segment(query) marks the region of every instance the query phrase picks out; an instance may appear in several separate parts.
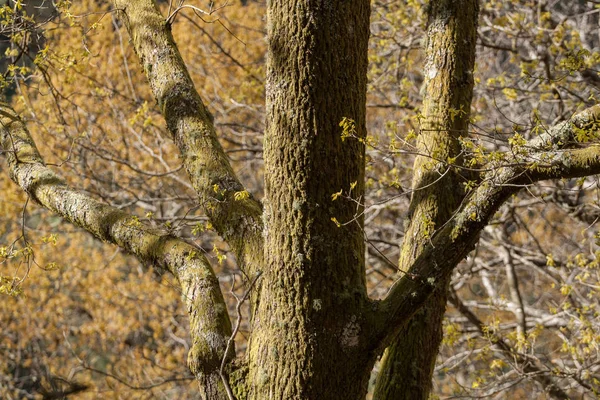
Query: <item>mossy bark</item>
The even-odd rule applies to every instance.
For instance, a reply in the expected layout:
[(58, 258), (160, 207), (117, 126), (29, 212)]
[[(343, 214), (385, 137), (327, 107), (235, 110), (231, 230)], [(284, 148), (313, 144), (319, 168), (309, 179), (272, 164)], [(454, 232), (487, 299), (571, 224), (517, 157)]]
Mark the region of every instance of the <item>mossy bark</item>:
[[(420, 254), (437, 229), (447, 222), (457, 208), (464, 194), (461, 184), (464, 180), (459, 169), (454, 168), (461, 165), (459, 137), (467, 134), (469, 115), (474, 82), (473, 78), (478, 10), (477, 0), (442, 0), (429, 3), (425, 73), (425, 94), (418, 143), (419, 152), (426, 155), (417, 157), (414, 164), (413, 191), (409, 213), (410, 221), (402, 244), (399, 264), (400, 270), (406, 272)], [(385, 353), (376, 386), (375, 399), (427, 399), (431, 389), (432, 375), (442, 336), (442, 322), (445, 310), (449, 278), (449, 273), (436, 283), (436, 290), (426, 304), (412, 319)]]
[[(364, 191), (364, 154), (367, 53), (369, 30), (369, 4), (368, 0), (315, 2), (307, 0), (293, 2), (276, 0), (268, 2), (267, 127), (264, 147), (265, 169), (265, 266), (260, 297), (249, 348), (249, 399), (364, 399), (373, 355), (363, 350), (368, 346), (365, 328), (366, 295), (364, 267), (364, 243), (360, 202)], [(342, 141), (341, 122), (346, 117), (352, 136)], [(334, 200), (331, 195), (341, 190), (343, 195)]]
[(0, 142), (2, 151), (6, 153), (11, 178), (25, 191), (32, 200), (87, 231), (98, 239), (115, 244), (133, 254), (143, 263), (170, 272), (178, 279), (190, 321), (190, 334), (192, 345), (188, 359), (189, 366), (198, 379), (205, 399), (226, 399), (225, 389), (221, 378), (220, 367), (225, 354), (227, 341), (231, 334), (231, 326), (225, 303), (216, 277), (208, 261), (198, 248), (161, 230), (148, 226), (137, 218), (113, 207), (100, 203), (89, 196), (70, 187), (56, 174), (46, 166), (25, 126), (8, 104), (0, 103)]
[(125, 21), (134, 47), (169, 131), (179, 149), (184, 167), (199, 198), (199, 202), (210, 219), (217, 232), (229, 243), (235, 253), (241, 268), (249, 275), (254, 275), (262, 262), (262, 211), (260, 203), (255, 200), (249, 192), (246, 196), (235, 196), (238, 193), (246, 191), (234, 172), (218, 140), (212, 117), (199, 96), (172, 36), (170, 27), (153, 0), (136, 0), (132, 1), (114, 0), (115, 7), (120, 10)]

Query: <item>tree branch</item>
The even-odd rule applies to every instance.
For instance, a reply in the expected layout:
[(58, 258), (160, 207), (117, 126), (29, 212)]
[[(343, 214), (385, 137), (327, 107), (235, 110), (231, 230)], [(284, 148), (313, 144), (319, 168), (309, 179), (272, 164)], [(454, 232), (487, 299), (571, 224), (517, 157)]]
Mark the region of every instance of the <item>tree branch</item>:
[[(535, 150), (555, 150), (567, 147), (577, 142), (576, 137), (576, 129), (584, 130), (592, 128), (600, 122), (600, 105), (595, 105), (576, 114), (569, 121), (564, 121), (547, 130), (535, 138), (529, 141), (526, 147)], [(598, 129), (597, 125), (594, 129)]]
[(216, 230), (229, 244), (236, 254), (240, 268), (244, 269), (247, 275), (253, 275), (262, 261), (262, 206), (245, 189), (236, 176), (218, 140), (211, 115), (203, 103), (195, 87), (171, 34), (170, 27), (153, 0), (114, 0), (115, 7), (123, 11), (123, 15), (135, 49), (159, 107), (165, 119), (169, 130), (180, 151), (183, 163), (201, 204)]
[(527, 359), (526, 355), (521, 354), (513, 348), (499, 335), (486, 331), (484, 323), (467, 307), (462, 302), (453, 290), (449, 298), (450, 302), (470, 323), (476, 327), (482, 337), (488, 338), (500, 351), (502, 355), (507, 361), (516, 363), (521, 366), (524, 374), (531, 375), (532, 379), (541, 384), (543, 389), (554, 399), (559, 400), (567, 400), (571, 398), (558, 386), (552, 376), (552, 371), (546, 369), (542, 366), (537, 365), (534, 359)]
[[(452, 271), (457, 264), (473, 249), (481, 231), (488, 223), (498, 209), (509, 197), (528, 185), (547, 179), (572, 178), (600, 174), (600, 145), (592, 144), (585, 148), (518, 154), (519, 159), (507, 166), (500, 166), (488, 172), (479, 186), (470, 193), (452, 219), (435, 233), (421, 254), (414, 262), (408, 272), (393, 285), (385, 299), (376, 305), (376, 310), (373, 322), (373, 330), (376, 334), (375, 341), (380, 348), (387, 346), (392, 338), (422, 305)], [(596, 134), (600, 127), (595, 123), (600, 107), (595, 106), (574, 116), (569, 122), (571, 127), (584, 126), (594, 130), (591, 134)], [(536, 144), (536, 148), (552, 143), (556, 146), (566, 145), (567, 141), (557, 140), (558, 135), (553, 135), (548, 141)], [(574, 129), (559, 125), (548, 132), (561, 132), (562, 138), (568, 138), (566, 131)]]
[(167, 233), (144, 224), (139, 219), (113, 207), (100, 203), (89, 196), (68, 186), (63, 179), (46, 166), (23, 122), (9, 105), (0, 102), (0, 141), (2, 150), (8, 162), (10, 177), (37, 203), (90, 233), (100, 240), (115, 244), (134, 255), (143, 263), (172, 273), (181, 284), (182, 296), (189, 314), (192, 345), (188, 358), (188, 363), (210, 399), (220, 399), (222, 389), (220, 367), (231, 332), (231, 325), (219, 283), (208, 261), (197, 247)]

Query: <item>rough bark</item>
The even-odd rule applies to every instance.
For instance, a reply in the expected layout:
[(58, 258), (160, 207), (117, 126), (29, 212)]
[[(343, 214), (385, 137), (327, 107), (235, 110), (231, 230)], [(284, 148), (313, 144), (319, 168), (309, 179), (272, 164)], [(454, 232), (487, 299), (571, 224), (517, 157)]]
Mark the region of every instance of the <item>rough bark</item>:
[[(363, 222), (360, 203), (364, 189), (364, 155), (367, 48), (369, 32), (369, 4), (368, 0), (318, 2), (307, 0), (292, 2), (275, 0), (268, 3), (267, 124), (264, 147), (265, 169), (265, 268), (262, 278), (262, 289), (249, 346), (249, 399), (364, 399), (373, 353), (365, 351), (369, 339), (365, 331), (365, 307), (368, 303), (365, 288)], [(341, 122), (345, 117), (347, 122), (346, 133), (352, 136), (343, 140)], [(334, 200), (331, 195), (341, 190), (344, 195)], [(342, 224), (339, 228), (332, 218)]]
[(133, 254), (143, 263), (170, 272), (178, 279), (190, 320), (190, 335), (193, 343), (188, 358), (189, 367), (197, 377), (207, 399), (226, 399), (222, 380), (220, 376), (220, 367), (231, 331), (230, 321), (218, 281), (210, 265), (200, 249), (165, 232), (144, 224), (136, 217), (97, 201), (89, 196), (71, 188), (56, 174), (46, 166), (25, 126), (14, 111), (6, 103), (0, 103), (0, 143), (8, 163), (10, 176), (28, 195), (35, 202), (59, 215), (68, 221), (84, 229), (102, 241), (113, 243)]
[[(402, 244), (399, 265), (401, 273), (405, 273), (420, 254), (435, 231), (448, 221), (464, 196), (464, 191), (460, 182), (464, 181), (456, 167), (461, 165), (459, 137), (466, 136), (474, 82), (473, 78), (478, 10), (477, 0), (430, 2), (428, 15), (425, 74), (425, 91), (420, 131), (417, 144), (419, 152), (426, 155), (417, 157), (414, 165), (413, 190), (409, 212), (409, 224)], [(386, 351), (383, 357), (374, 395), (374, 399), (427, 399), (431, 390), (432, 374), (442, 337), (442, 322), (445, 310), (450, 275), (442, 277), (439, 287), (424, 306), (400, 333), (395, 341)]]
[[(236, 176), (218, 140), (211, 116), (196, 90), (171, 34), (169, 25), (152, 0), (114, 0), (115, 7), (121, 11), (125, 21), (135, 50), (159, 107), (167, 123), (167, 127), (179, 149), (184, 167), (199, 198), (199, 202), (210, 219), (217, 232), (229, 243), (236, 255), (241, 268), (250, 276), (257, 272), (262, 262), (262, 214), (261, 205), (248, 193)], [(235, 196), (246, 191), (247, 196)]]

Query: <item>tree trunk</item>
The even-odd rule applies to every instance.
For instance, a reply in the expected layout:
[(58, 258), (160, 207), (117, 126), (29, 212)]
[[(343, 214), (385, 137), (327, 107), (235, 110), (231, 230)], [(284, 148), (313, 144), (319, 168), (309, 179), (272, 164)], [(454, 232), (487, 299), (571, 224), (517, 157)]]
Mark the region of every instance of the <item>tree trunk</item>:
[[(444, 1), (431, 2), (429, 10), (426, 51), (425, 80), (426, 89), (418, 145), (419, 152), (427, 155), (417, 157), (414, 164), (413, 193), (409, 213), (410, 223), (404, 237), (399, 264), (400, 270), (406, 272), (420, 254), (436, 230), (448, 221), (464, 196), (462, 171), (453, 166), (462, 164), (459, 138), (467, 134), (470, 106), (472, 97), (478, 8), (477, 0)], [(447, 298), (448, 275), (443, 280), (424, 308), (416, 314), (385, 353), (376, 386), (375, 399), (428, 399), (431, 388), (432, 376), (442, 336), (442, 324)]]
[[(365, 331), (366, 307), (363, 224), (361, 200), (364, 192), (364, 154), (367, 54), (370, 6), (368, 0), (320, 2), (301, 0), (296, 2), (272, 1), (268, 4), (268, 59), (266, 104), (268, 116), (264, 147), (265, 170), (265, 267), (261, 279), (262, 287), (253, 323), (253, 332), (249, 346), (249, 399), (364, 399), (374, 354), (366, 350), (369, 341)], [(342, 195), (336, 199), (331, 195), (342, 190)], [(342, 139), (343, 132), (351, 137)]]

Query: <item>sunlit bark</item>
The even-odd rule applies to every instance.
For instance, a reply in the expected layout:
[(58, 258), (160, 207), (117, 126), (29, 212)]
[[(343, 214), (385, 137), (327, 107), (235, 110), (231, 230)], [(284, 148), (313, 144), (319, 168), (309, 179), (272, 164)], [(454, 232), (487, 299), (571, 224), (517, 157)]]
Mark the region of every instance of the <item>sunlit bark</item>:
[[(416, 158), (414, 166), (413, 189), (409, 213), (410, 221), (402, 244), (399, 264), (400, 274), (405, 273), (420, 254), (430, 239), (450, 218), (464, 196), (464, 171), (458, 168), (463, 162), (459, 138), (467, 135), (474, 81), (473, 77), (478, 11), (478, 0), (432, 1), (429, 8), (427, 35), (425, 71), (425, 90), (417, 149), (424, 155)], [(400, 333), (395, 341), (385, 352), (375, 390), (375, 399), (428, 399), (431, 388), (431, 377), (442, 338), (442, 322), (446, 305), (449, 274), (436, 283), (437, 289), (427, 303)]]
[(211, 115), (203, 103), (192, 81), (171, 34), (169, 24), (157, 8), (155, 2), (150, 0), (121, 1), (115, 0), (115, 7), (121, 11), (129, 31), (133, 46), (138, 56), (160, 110), (166, 121), (167, 127), (180, 151), (182, 161), (203, 208), (217, 231), (232, 247), (242, 268), (249, 276), (255, 273), (262, 259), (262, 231), (261, 206), (243, 186), (236, 176), (218, 140)]
[(231, 331), (230, 321), (218, 281), (208, 261), (200, 249), (170, 234), (147, 225), (134, 216), (99, 202), (83, 192), (72, 189), (56, 174), (46, 166), (25, 126), (9, 105), (0, 102), (0, 136), (2, 149), (8, 161), (10, 176), (28, 195), (33, 201), (61, 216), (66, 220), (82, 228), (102, 241), (113, 243), (133, 254), (143, 263), (172, 273), (181, 284), (182, 298), (189, 314), (192, 345), (188, 360), (191, 369), (197, 376), (209, 399), (217, 399), (224, 389), (220, 374), (220, 367)]
[[(249, 399), (313, 399), (364, 398), (373, 357), (367, 350), (369, 333), (365, 331), (365, 314), (368, 303), (365, 289), (363, 220), (359, 203), (364, 193), (364, 156), (367, 49), (369, 30), (369, 1), (319, 3), (305, 0), (297, 2), (275, 1), (268, 4), (267, 130), (265, 136), (265, 266), (259, 303), (249, 347)], [(344, 129), (339, 123), (346, 120), (350, 138), (342, 139)], [(343, 195), (336, 199), (331, 195), (341, 191)], [(334, 221), (345, 225), (338, 227)]]

